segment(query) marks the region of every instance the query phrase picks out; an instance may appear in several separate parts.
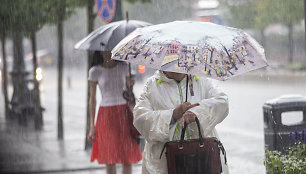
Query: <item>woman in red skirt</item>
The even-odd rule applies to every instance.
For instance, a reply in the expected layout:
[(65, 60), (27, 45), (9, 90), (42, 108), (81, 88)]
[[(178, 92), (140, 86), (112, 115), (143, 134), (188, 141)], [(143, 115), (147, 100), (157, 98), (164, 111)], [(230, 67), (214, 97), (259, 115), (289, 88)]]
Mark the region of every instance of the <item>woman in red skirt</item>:
[[(106, 164), (107, 174), (116, 174), (116, 164), (123, 164), (123, 174), (128, 174), (132, 173), (132, 168), (131, 164), (139, 162), (142, 158), (141, 152), (138, 146), (136, 139), (131, 136), (127, 115), (127, 103), (122, 95), (123, 91), (126, 87), (130, 87), (135, 83), (132, 79), (127, 77), (128, 71), (128, 66), (123, 63), (118, 63), (111, 59), (111, 52), (96, 52), (94, 54), (94, 60), (93, 65), (89, 71), (89, 77), (88, 77), (90, 89), (90, 113), (91, 125), (88, 139), (93, 142), (91, 156), (91, 163), (95, 160), (100, 164)], [(102, 98), (97, 116), (96, 125), (95, 124), (96, 98), (96, 87), (98, 84)]]

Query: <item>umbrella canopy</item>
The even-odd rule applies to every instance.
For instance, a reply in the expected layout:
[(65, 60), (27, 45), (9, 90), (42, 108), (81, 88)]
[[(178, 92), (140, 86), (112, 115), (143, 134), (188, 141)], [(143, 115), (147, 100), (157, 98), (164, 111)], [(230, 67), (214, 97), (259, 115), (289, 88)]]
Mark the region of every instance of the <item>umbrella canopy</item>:
[(137, 28), (152, 25), (152, 24), (146, 22), (134, 20), (123, 20), (121, 21), (120, 21), (109, 23), (100, 27), (92, 32), (86, 37), (81, 40), (76, 44), (74, 48), (77, 49), (87, 50), (98, 51), (111, 51), (115, 46), (117, 44), (126, 36)]
[(116, 46), (112, 51), (112, 59), (130, 62), (147, 66), (158, 70), (205, 76), (221, 80), (225, 80), (231, 77), (266, 66), (267, 66), (263, 47), (259, 44), (250, 36), (242, 30), (206, 22), (176, 21), (168, 23), (155, 25), (137, 29), (122, 40)]

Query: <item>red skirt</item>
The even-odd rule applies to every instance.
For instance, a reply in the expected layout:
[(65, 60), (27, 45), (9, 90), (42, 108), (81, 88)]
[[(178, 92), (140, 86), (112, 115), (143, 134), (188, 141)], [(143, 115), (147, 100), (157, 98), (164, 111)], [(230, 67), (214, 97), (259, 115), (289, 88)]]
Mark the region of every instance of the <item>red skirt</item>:
[(135, 138), (132, 138), (129, 127), (126, 112), (127, 106), (125, 103), (124, 105), (101, 107), (100, 106), (95, 127), (96, 131), (96, 136), (92, 146), (91, 159), (92, 163), (95, 159), (100, 164), (131, 164), (139, 162), (142, 158), (142, 155), (136, 140)]

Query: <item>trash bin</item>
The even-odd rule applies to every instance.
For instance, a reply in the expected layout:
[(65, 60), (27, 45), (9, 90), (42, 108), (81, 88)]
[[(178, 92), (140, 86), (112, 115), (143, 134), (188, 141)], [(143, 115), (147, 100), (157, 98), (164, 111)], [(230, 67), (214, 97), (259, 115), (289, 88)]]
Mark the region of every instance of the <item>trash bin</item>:
[[(306, 97), (299, 95), (286, 95), (268, 101), (264, 103), (263, 108), (264, 124), (265, 144), (265, 150), (276, 150), (284, 153), (288, 148), (298, 141), (305, 141), (306, 123)], [(284, 115), (289, 116), (296, 116), (295, 114), (298, 114), (298, 116), (301, 116), (300, 121), (294, 123), (289, 125), (284, 123)], [(294, 115), (287, 115), (283, 113), (290, 112)]]

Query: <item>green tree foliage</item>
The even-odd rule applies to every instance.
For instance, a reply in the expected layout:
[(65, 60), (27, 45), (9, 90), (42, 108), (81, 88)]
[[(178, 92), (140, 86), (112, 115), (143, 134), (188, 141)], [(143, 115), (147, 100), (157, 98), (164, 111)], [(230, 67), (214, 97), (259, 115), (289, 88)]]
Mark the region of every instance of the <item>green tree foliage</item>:
[(0, 9), (1, 27), (4, 27), (12, 30), (17, 28), (23, 31), (37, 30), (39, 29), (45, 24), (52, 19), (50, 11), (51, 11), (51, 9), (49, 5), (48, 0), (44, 1), (38, 0), (24, 1), (26, 0), (13, 0), (15, 1), (7, 0), (2, 0), (1, 3)]
[(23, 9), (23, 10), (26, 14), (22, 20), (25, 31), (30, 32), (34, 31), (38, 31), (40, 29), (47, 23), (49, 18), (50, 18), (50, 8), (46, 2), (44, 1), (36, 0), (32, 0), (31, 3), (24, 4)]
[(303, 12), (304, 10), (303, 5), (303, 1), (299, 0), (289, 0), (291, 1), (283, 0), (271, 0), (271, 1), (275, 7), (275, 11), (272, 12), (280, 12), (276, 16), (276, 22), (282, 23), (288, 27), (288, 42), (289, 40), (288, 47), (288, 51), (289, 63), (293, 63), (293, 55), (294, 51), (293, 44), (293, 26), (299, 22), (304, 18)]
[(240, 0), (238, 1), (227, 1), (226, 0), (225, 5), (228, 10), (226, 16), (225, 14), (225, 19), (229, 21), (229, 22), (233, 27), (244, 28), (254, 28), (255, 26), (255, 20), (257, 13), (255, 6), (255, 1), (251, 0), (245, 0), (247, 1)]
[(252, 28), (257, 29), (261, 31), (261, 43), (264, 47), (265, 45), (265, 40), (264, 29), (269, 25), (272, 18), (271, 16), (267, 15), (264, 13), (267, 7), (269, 7), (266, 2), (269, 2), (267, 1), (260, 2), (263, 0), (250, 0), (244, 1), (240, 0), (238, 1), (229, 1), (225, 3), (226, 7), (230, 10), (228, 10), (228, 15), (226, 15), (226, 19), (229, 20), (230, 24), (235, 27), (240, 28)]
[(299, 0), (249, 0), (245, 1), (241, 0), (234, 1), (232, 0), (225, 3), (229, 10), (227, 16), (226, 14), (227, 18), (233, 26), (241, 28), (250, 28), (257, 29), (261, 30), (262, 40), (263, 46), (265, 42), (264, 30), (271, 24), (280, 23), (288, 27), (288, 52), (289, 62), (292, 63), (293, 61), (293, 26), (301, 21), (304, 17), (303, 11), (304, 11), (303, 5), (303, 1)]
[[(59, 20), (59, 16), (63, 16), (64, 17), (63, 20), (65, 20), (69, 18), (75, 12), (76, 8), (86, 6), (88, 2), (85, 0), (44, 0), (44, 1), (49, 8), (49, 16), (48, 23), (53, 24), (57, 24), (58, 20)], [(61, 13), (58, 12), (62, 11), (61, 12)]]
[(154, 0), (150, 3), (141, 3), (137, 2), (132, 4), (128, 2), (130, 1), (129, 0), (125, 0), (124, 6), (124, 10), (128, 10), (130, 19), (146, 21), (155, 24), (174, 21), (175, 20), (189, 20), (193, 18), (194, 10), (194, 5), (195, 1), (193, 0)]
[(10, 13), (8, 1), (4, 1), (1, 3), (0, 10), (0, 27), (1, 31), (5, 31), (9, 30), (9, 29), (11, 25)]
[[(269, 2), (271, 1), (271, 5), (274, 5), (276, 9), (268, 14), (277, 13), (276, 18), (277, 18), (277, 22), (280, 22), (285, 25), (290, 25), (291, 23), (295, 24), (301, 21), (304, 17), (303, 10), (304, 12), (303, 1), (299, 0), (289, 0), (291, 1), (286, 0), (269, 0)], [(263, 1), (265, 0), (260, 0)]]
[(257, 0), (255, 1), (254, 2), (254, 7), (256, 14), (254, 17), (255, 19), (255, 28), (260, 29), (264, 29), (269, 25), (275, 22), (278, 17), (278, 13), (273, 13), (277, 11), (276, 7), (272, 4), (274, 3), (273, 1), (275, 0)]
[(287, 25), (291, 23), (295, 23), (300, 22), (304, 17), (303, 10), (303, 1), (299, 0), (250, 0), (233, 0), (231, 1), (226, 1), (225, 4), (229, 10), (225, 17), (228, 19), (233, 26), (243, 28), (250, 28), (261, 29), (266, 27), (271, 24), (276, 23), (281, 23)]

